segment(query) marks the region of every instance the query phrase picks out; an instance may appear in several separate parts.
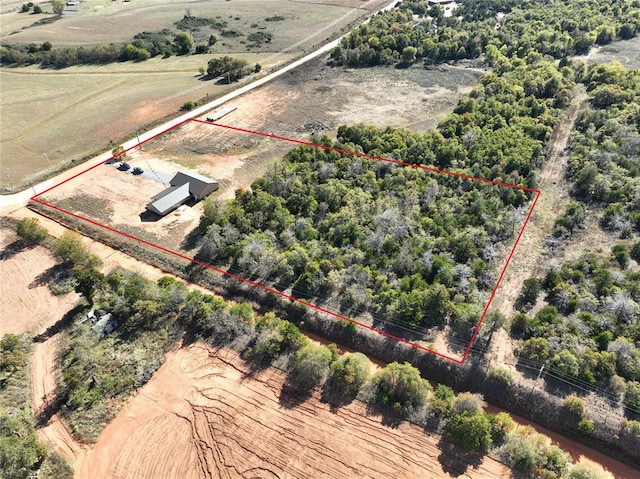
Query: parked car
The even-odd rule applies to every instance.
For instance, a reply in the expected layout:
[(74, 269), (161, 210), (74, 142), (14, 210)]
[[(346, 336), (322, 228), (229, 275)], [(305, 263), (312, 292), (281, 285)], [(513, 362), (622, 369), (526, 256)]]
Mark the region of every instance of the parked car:
[(132, 174), (137, 175), (139, 175), (143, 173), (143, 169), (139, 167), (134, 167), (132, 171)]
[(122, 162), (118, 167), (118, 169), (122, 171), (126, 171), (130, 169), (130, 165), (128, 163), (124, 162)]

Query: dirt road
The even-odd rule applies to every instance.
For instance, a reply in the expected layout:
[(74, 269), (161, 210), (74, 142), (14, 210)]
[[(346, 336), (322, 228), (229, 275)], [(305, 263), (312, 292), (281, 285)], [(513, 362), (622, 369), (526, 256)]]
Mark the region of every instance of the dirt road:
[(487, 457), (474, 466), (468, 466), (455, 455), (440, 450), (438, 437), (426, 435), (422, 429), (405, 423), (394, 426), (383, 425), (382, 418), (368, 414), (365, 406), (358, 402), (333, 412), (315, 396), (299, 405), (295, 399), (281, 393), (285, 378), (282, 372), (271, 368), (252, 374), (233, 352), (215, 352), (205, 345), (194, 345), (169, 354), (166, 362), (106, 428), (89, 454), (80, 457), (76, 464), (76, 477), (181, 478), (227, 478), (260, 477), (264, 478), (353, 477), (420, 477), (443, 478), (464, 475), (469, 478), (508, 477), (511, 472), (503, 465)]
[[(545, 239), (551, 233), (555, 220), (564, 213), (569, 202), (569, 190), (570, 186), (565, 177), (568, 159), (565, 152), (570, 134), (577, 118), (580, 107), (587, 98), (586, 92), (576, 87), (572, 103), (561, 121), (557, 124), (550, 142), (546, 161), (540, 172), (538, 186), (542, 193), (528, 225), (524, 232), (491, 306), (492, 310), (498, 310), (509, 318), (515, 313), (514, 305), (521, 291), (524, 280), (539, 273), (541, 265), (545, 264)], [(492, 354), (500, 363), (504, 363), (508, 355), (513, 361), (513, 346), (507, 332), (499, 331), (492, 343)]]

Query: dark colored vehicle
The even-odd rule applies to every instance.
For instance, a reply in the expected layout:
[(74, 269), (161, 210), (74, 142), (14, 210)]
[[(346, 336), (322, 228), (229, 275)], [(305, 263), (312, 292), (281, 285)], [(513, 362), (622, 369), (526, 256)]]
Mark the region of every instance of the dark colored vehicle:
[(132, 171), (132, 174), (137, 175), (139, 175), (143, 173), (143, 169), (139, 167), (135, 167)]
[(130, 165), (128, 163), (124, 162), (122, 162), (118, 167), (119, 170), (122, 171), (126, 171), (130, 169)]

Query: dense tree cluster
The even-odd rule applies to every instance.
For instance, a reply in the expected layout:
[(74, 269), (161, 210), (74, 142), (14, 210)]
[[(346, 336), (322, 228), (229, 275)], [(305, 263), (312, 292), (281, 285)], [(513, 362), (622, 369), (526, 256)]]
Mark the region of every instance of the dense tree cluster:
[(570, 137), (570, 158), (568, 176), (574, 184), (573, 196), (584, 202), (605, 207), (602, 223), (604, 228), (618, 232), (623, 237), (630, 237), (634, 232), (640, 234), (640, 70), (630, 70), (617, 63), (591, 66), (585, 76), (584, 81), (590, 94), (590, 107), (582, 110), (577, 121), (575, 130)]
[(614, 40), (633, 38), (640, 30), (640, 17), (637, 0), (618, 2), (607, 0), (590, 1), (574, 0), (559, 2), (548, 0), (532, 2), (485, 0), (464, 1), (450, 16), (445, 16), (441, 6), (431, 4), (426, 0), (407, 0), (393, 10), (376, 15), (368, 24), (361, 26), (344, 38), (332, 54), (334, 61), (351, 66), (370, 66), (400, 63), (405, 65), (421, 58), (426, 63), (439, 63), (445, 61), (478, 58), (489, 45), (499, 50), (508, 57), (526, 58), (531, 53), (549, 55), (555, 58), (587, 53), (593, 44), (604, 45)]
[(520, 353), (522, 357), (548, 365), (555, 373), (568, 377), (578, 378), (588, 383), (608, 388), (612, 393), (620, 396), (624, 395), (629, 405), (636, 408), (640, 405), (640, 396), (636, 391), (640, 385), (640, 351), (637, 346), (640, 339), (640, 271), (624, 271), (616, 259), (614, 250), (611, 260), (601, 259), (592, 254), (587, 254), (577, 261), (564, 264), (550, 269), (542, 280), (528, 280), (525, 293), (534, 304), (537, 295), (533, 283), (541, 285), (546, 305), (533, 316), (520, 313), (513, 318), (511, 332), (523, 340)]
[[(209, 52), (209, 48), (217, 43), (218, 35), (209, 32), (216, 31), (223, 36), (243, 36), (242, 33), (227, 29), (227, 22), (218, 19), (196, 17), (187, 12), (182, 19), (176, 22), (177, 31), (167, 28), (157, 31), (144, 31), (135, 35), (130, 43), (122, 44), (103, 44), (91, 46), (70, 46), (54, 48), (48, 40), (39, 45), (34, 43), (25, 45), (4, 43), (0, 46), (0, 64), (7, 66), (22, 66), (36, 64), (44, 68), (64, 68), (75, 65), (106, 64), (121, 61), (142, 61), (159, 56), (167, 58), (173, 55), (202, 54)], [(264, 26), (261, 30), (248, 34), (249, 43), (247, 49), (260, 47), (264, 43), (270, 43), (273, 38), (271, 33), (264, 31)], [(201, 28), (208, 31), (201, 33)], [(26, 5), (28, 11), (31, 7)], [(39, 7), (31, 5), (34, 9)]]
[[(450, 325), (458, 336), (466, 338), (479, 319), (481, 294), (495, 283), (493, 260), (500, 244), (514, 236), (530, 197), (525, 191), (486, 184), (317, 147), (305, 146), (292, 150), (251, 186), (251, 191), (238, 191), (234, 200), (226, 203), (207, 202), (201, 224), (203, 239), (198, 258), (280, 287), (322, 303), (336, 301), (341, 309), (352, 314), (367, 311), (381, 321), (412, 328)], [(543, 149), (573, 80), (570, 68), (561, 72), (552, 64), (541, 60), (532, 65), (523, 64), (501, 74), (489, 74), (436, 130), (423, 134), (395, 128), (383, 129), (362, 125), (340, 127), (336, 144), (328, 137), (318, 138), (320, 144), (430, 167), (459, 170), (505, 182), (535, 186), (535, 171), (543, 160)]]
[(245, 59), (224, 56), (211, 59), (208, 63), (207, 70), (208, 75), (213, 78), (224, 76), (229, 83), (236, 81), (245, 76), (251, 73), (252, 69), (247, 67), (248, 63)]

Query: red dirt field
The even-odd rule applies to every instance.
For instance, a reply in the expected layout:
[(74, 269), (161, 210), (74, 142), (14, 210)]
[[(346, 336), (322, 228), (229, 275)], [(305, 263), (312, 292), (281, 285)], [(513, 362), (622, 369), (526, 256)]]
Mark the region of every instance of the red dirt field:
[(206, 345), (196, 344), (168, 354), (166, 362), (105, 429), (90, 452), (77, 458), (76, 477), (126, 478), (307, 478), (312, 477), (443, 478), (464, 476), (470, 478), (511, 477), (511, 471), (496, 461), (486, 457), (474, 468), (465, 464), (452, 453), (442, 452), (438, 446), (439, 437), (425, 434), (422, 429), (404, 422), (393, 426), (382, 425), (382, 417), (367, 415), (366, 406), (357, 402), (333, 412), (315, 396), (300, 404), (280, 392), (286, 379), (282, 371), (272, 368), (252, 374), (235, 353), (227, 350), (217, 352)]
[(55, 261), (47, 249), (39, 246), (22, 250), (14, 254), (7, 252), (6, 247), (14, 242), (18, 238), (12, 231), (5, 229), (0, 229), (0, 251), (5, 252), (0, 262), (0, 319), (0, 338), (5, 334), (13, 334), (30, 333), (36, 335), (41, 333), (48, 327), (59, 319), (61, 315), (72, 307), (78, 297), (75, 293), (59, 297), (52, 294), (47, 285), (38, 281), (38, 276), (54, 265)]

